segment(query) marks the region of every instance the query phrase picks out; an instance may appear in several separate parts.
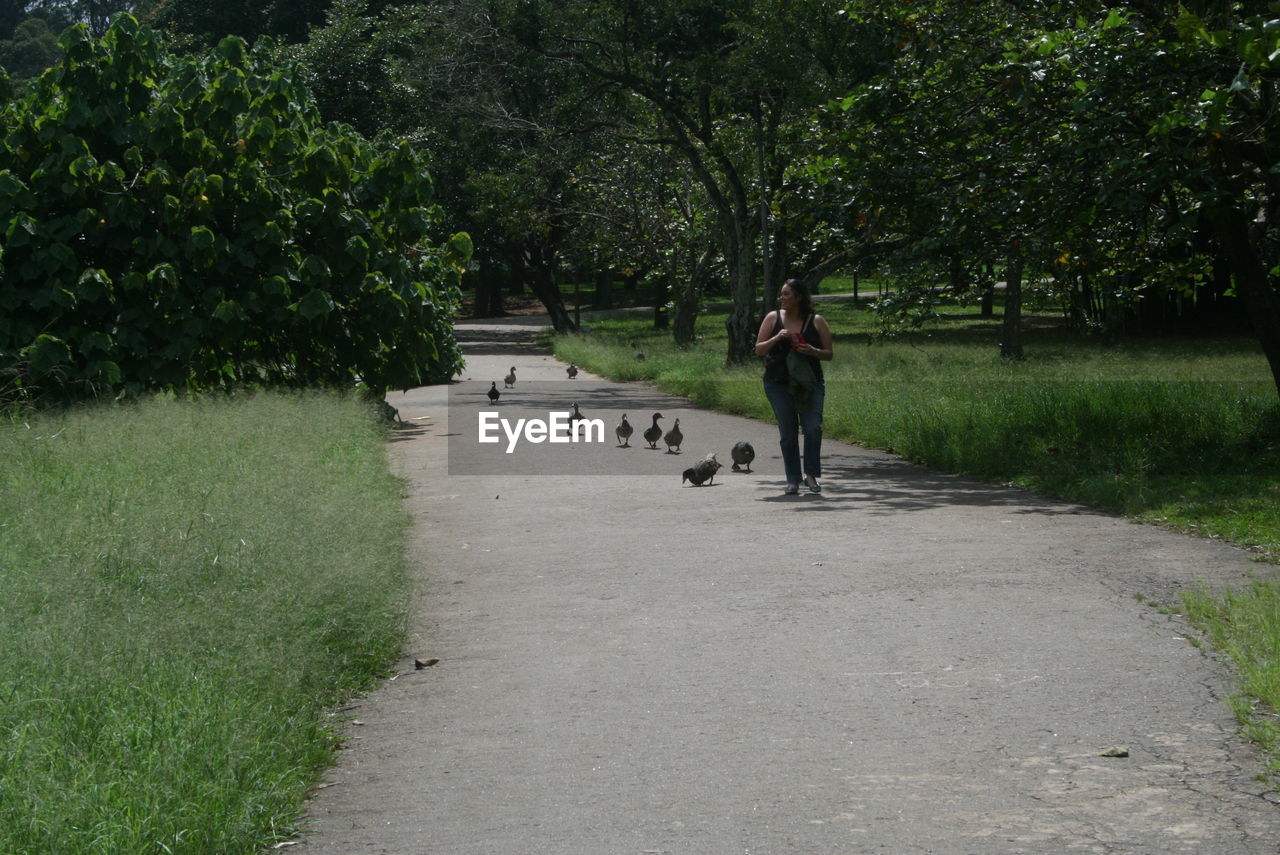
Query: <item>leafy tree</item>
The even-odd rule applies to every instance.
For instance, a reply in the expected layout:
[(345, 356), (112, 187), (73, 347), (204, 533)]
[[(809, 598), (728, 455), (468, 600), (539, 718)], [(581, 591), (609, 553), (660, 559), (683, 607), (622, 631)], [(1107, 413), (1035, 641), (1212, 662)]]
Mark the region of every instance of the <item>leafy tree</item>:
[(148, 14), (148, 22), (158, 27), (194, 38), (198, 44), (212, 46), (228, 35), (235, 35), (251, 42), (260, 36), (267, 35), (286, 42), (299, 42), (305, 39), (310, 28), (322, 26), (332, 0), (223, 0), (214, 4), (203, 0), (158, 0)]
[[(1040, 4), (1004, 1), (976, 4), (863, 2), (850, 13), (882, 27), (899, 46), (894, 64), (827, 112), (823, 146), (806, 163), (811, 174), (836, 181), (848, 193), (852, 235), (860, 226), (863, 245), (890, 251), (891, 267), (925, 286), (946, 280), (961, 291), (983, 286), (982, 272), (1002, 263), (1008, 287), (1003, 351), (1016, 357), (1021, 273), (1054, 283), (1077, 313), (1101, 313), (1100, 323), (1111, 327), (1121, 308), (1169, 291), (1189, 293), (1208, 276), (1250, 256), (1227, 249), (1222, 223), (1236, 214), (1252, 222), (1251, 233), (1262, 233), (1271, 219), (1261, 212), (1275, 195), (1267, 186), (1268, 146), (1244, 146), (1260, 158), (1242, 169), (1214, 167), (1215, 153), (1228, 150), (1235, 132), (1245, 131), (1259, 141), (1270, 133), (1269, 94), (1266, 21), (1239, 17), (1236, 4), (1206, 4), (1205, 14), (1234, 32), (1216, 31), (1200, 17), (1145, 2), (1111, 9), (1092, 2)], [(921, 290), (895, 305), (927, 309), (930, 291)], [(1239, 71), (1251, 56), (1262, 65), (1256, 74)], [(1246, 180), (1237, 187), (1220, 179), (1227, 173)], [(1209, 127), (1215, 113), (1232, 127)], [(1251, 311), (1256, 320), (1268, 316), (1265, 305)]]
[(11, 39), (0, 41), (0, 66), (17, 78), (29, 79), (37, 76), (57, 62), (59, 55), (56, 35), (42, 18), (30, 17), (18, 24)]
[[(714, 274), (722, 270), (714, 221), (701, 188), (670, 150), (636, 141), (618, 140), (616, 145), (601, 152), (595, 163), (584, 163), (578, 179), (586, 188), (587, 215), (582, 220), (580, 241), (589, 246), (598, 267), (642, 271), (657, 284), (656, 292), (670, 294), (674, 318), (670, 325), (674, 341), (682, 347), (693, 343), (699, 306)], [(664, 324), (665, 304), (655, 307), (655, 324)]]
[(734, 306), (728, 319), (728, 362), (754, 359), (757, 275), (756, 247), (760, 229), (759, 202), (769, 177), (783, 174), (777, 130), (803, 116), (826, 98), (836, 80), (840, 87), (878, 61), (881, 37), (870, 29), (849, 25), (838, 4), (819, 0), (781, 4), (764, 0), (672, 0), (649, 4), (602, 2), (595, 0), (551, 4), (534, 0), (515, 0), (512, 35), (521, 48), (538, 54), (567, 70), (579, 71), (646, 105), (658, 121), (660, 143), (679, 154), (714, 212)]
[(1062, 25), (1030, 34), (1025, 48), (1010, 55), (1017, 67), (1027, 71), (1025, 87), (1057, 87), (1064, 117), (1059, 135), (1070, 142), (1095, 187), (1089, 208), (1091, 233), (1078, 232), (1068, 248), (1073, 257), (1110, 277), (1113, 293), (1148, 283), (1187, 293), (1213, 275), (1228, 279), (1246, 308), (1280, 391), (1280, 242), (1275, 219), (1280, 212), (1280, 123), (1273, 108), (1280, 79), (1280, 22), (1264, 3), (1186, 3), (1180, 10), (1135, 1), (1117, 8), (1093, 9)]
[(441, 204), (476, 237), (477, 308), (500, 311), (495, 299), (503, 285), (517, 292), (528, 286), (544, 305), (556, 330), (574, 329), (574, 319), (565, 309), (558, 282), (566, 269), (587, 267), (593, 253), (574, 242), (583, 217), (590, 215), (580, 174), (586, 164), (593, 163), (612, 129), (631, 109), (625, 102), (576, 71), (551, 63), (537, 53), (521, 50), (511, 39), (524, 25), (518, 13), (502, 3), (454, 0), (427, 8), (429, 50), (421, 50), (409, 76), (419, 101), (420, 142), (431, 154), (441, 186)]
[(422, 8), (414, 5), (388, 7), (374, 13), (368, 0), (336, 0), (328, 11), (324, 27), (313, 27), (305, 41), (285, 46), (280, 50), (280, 61), (300, 63), (305, 70), (305, 80), (324, 119), (349, 124), (370, 138), (383, 131), (420, 136), (419, 123), (429, 123), (432, 117), (422, 111), (411, 68), (418, 52), (430, 50), (427, 25)]
[(84, 24), (70, 29), (61, 40), (65, 58), (19, 100), (6, 91), (0, 110), (0, 367), (29, 394), (51, 401), (156, 390), (195, 391), (258, 385), (350, 385), (359, 381), (375, 393), (447, 378), (462, 365), (450, 324), (459, 267), (470, 253), (470, 240), (459, 233), (440, 246), (426, 165), (408, 146), (373, 145), (347, 126), (323, 125), (298, 77), (269, 65), (270, 44), (249, 53), (240, 39), (228, 38), (204, 58), (167, 56), (157, 33), (122, 15), (101, 40), (91, 40)]

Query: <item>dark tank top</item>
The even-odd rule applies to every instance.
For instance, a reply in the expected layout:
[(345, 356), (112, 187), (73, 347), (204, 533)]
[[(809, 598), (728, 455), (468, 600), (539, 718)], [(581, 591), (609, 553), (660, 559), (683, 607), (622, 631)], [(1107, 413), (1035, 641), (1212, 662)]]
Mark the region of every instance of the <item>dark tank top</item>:
[[(791, 343), (789, 338), (775, 345), (765, 356), (764, 380), (788, 383), (789, 375), (786, 364), (787, 355), (791, 350)], [(814, 315), (810, 314), (801, 330), (806, 342), (817, 348), (821, 348), (821, 337), (814, 323)], [(823, 379), (821, 363), (817, 357), (806, 355), (802, 357), (809, 360), (813, 368), (815, 376), (820, 383)], [(783, 328), (780, 311), (775, 313), (774, 336)]]

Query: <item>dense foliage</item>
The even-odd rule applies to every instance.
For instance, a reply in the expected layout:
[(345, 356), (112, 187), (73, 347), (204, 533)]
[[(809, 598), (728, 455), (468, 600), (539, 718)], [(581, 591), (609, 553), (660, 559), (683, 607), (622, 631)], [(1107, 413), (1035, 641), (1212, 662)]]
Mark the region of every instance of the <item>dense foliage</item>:
[(201, 59), (168, 56), (158, 35), (124, 15), (97, 41), (81, 25), (65, 32), (62, 61), (19, 98), (6, 91), (0, 114), (0, 276), (0, 365), (10, 383), (44, 399), (71, 399), (156, 389), (187, 391), (257, 386), (365, 385), (375, 392), (449, 378), (461, 365), (450, 327), (460, 267), (471, 253), (467, 235), (438, 240), (432, 183), (422, 158), (408, 147), (371, 143), (348, 126), (324, 125), (297, 75), (269, 63), (268, 43), (250, 52), (238, 38), (227, 38)]
[[(834, 103), (823, 121), (819, 156), (805, 164), (811, 176), (841, 184), (869, 246), (894, 246), (884, 265), (923, 286), (946, 282), (958, 293), (972, 293), (996, 277), (1009, 282), (1007, 306), (1015, 311), (1020, 282), (1044, 283), (1080, 328), (1113, 335), (1126, 329), (1201, 329), (1221, 321), (1224, 307), (1234, 301), (1239, 318), (1247, 312), (1280, 386), (1280, 283), (1272, 272), (1280, 262), (1275, 233), (1276, 179), (1276, 18), (1268, 3), (1187, 3), (1177, 8), (1142, 2), (1105, 5), (1088, 1), (1032, 4), (1000, 1), (961, 5), (936, 2), (851, 4), (850, 12), (895, 34), (899, 56), (878, 79)], [(1020, 355), (1014, 324), (1001, 341), (1008, 355)]]
[[(385, 130), (412, 140), (430, 159), (449, 221), (478, 238), (469, 277), (477, 313), (501, 313), (503, 294), (533, 289), (560, 330), (574, 325), (560, 295), (563, 281), (593, 282), (605, 306), (613, 282), (647, 280), (676, 307), (676, 342), (688, 345), (704, 291), (732, 298), (728, 361), (750, 360), (752, 333), (784, 276), (822, 277), (852, 270), (892, 281), (897, 297), (882, 304), (891, 323), (926, 319), (938, 285), (993, 312), (994, 284), (1006, 283), (1001, 353), (1021, 358), (1019, 305), (1024, 285), (1056, 300), (1077, 331), (1113, 342), (1131, 332), (1203, 332), (1252, 325), (1280, 383), (1280, 240), (1276, 239), (1277, 10), (1267, 0), (1192, 0), (1173, 6), (1141, 0), (984, 0), (961, 4), (930, 0), (668, 0), (645, 4), (604, 0), (433, 0), (429, 3), (347, 0), (316, 3), (248, 0), (218, 7), (187, 0), (27, 0), (17, 5), (54, 27), (50, 10), (91, 22), (103, 10), (127, 5), (189, 47), (212, 44), (225, 34), (276, 36), (275, 64), (299, 66), (324, 118), (350, 124), (368, 136)], [(0, 63), (47, 63), (48, 29), (0, 19)]]

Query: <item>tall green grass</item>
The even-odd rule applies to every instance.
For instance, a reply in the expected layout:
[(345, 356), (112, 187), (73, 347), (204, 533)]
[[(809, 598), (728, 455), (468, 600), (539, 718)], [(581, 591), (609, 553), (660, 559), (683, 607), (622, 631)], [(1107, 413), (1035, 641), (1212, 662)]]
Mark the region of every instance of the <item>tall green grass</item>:
[(336, 738), (325, 713), (338, 699), (367, 686), (398, 652), (405, 631), (402, 488), (385, 466), (383, 433), (366, 406), (351, 398), (315, 394), (180, 402), (164, 399), (3, 424), (0, 436), (0, 852), (80, 855), (253, 853), (292, 834), (304, 795), (330, 757)]

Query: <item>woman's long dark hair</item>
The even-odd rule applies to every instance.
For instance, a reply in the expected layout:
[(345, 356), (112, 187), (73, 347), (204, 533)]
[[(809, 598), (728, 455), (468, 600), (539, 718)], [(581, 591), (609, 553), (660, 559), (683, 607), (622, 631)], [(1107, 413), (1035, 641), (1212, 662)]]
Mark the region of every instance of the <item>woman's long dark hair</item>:
[(784, 285), (790, 287), (797, 301), (801, 318), (806, 321), (814, 314), (810, 287), (800, 279), (792, 278), (785, 281)]

